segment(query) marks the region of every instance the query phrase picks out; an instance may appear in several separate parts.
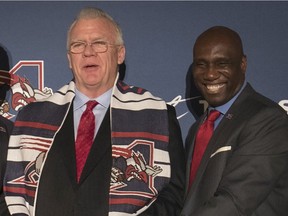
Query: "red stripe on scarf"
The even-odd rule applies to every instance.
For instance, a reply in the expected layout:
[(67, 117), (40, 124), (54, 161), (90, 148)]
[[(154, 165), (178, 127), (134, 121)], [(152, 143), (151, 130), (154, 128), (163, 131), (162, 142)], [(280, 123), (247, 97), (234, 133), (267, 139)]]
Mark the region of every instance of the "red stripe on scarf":
[(55, 126), (47, 124), (36, 122), (20, 121), (16, 121), (14, 125), (18, 127), (28, 127), (40, 129), (45, 129), (53, 131), (58, 131), (56, 130), (60, 127), (59, 126)]
[(140, 138), (145, 138), (157, 140), (165, 142), (167, 142), (169, 141), (169, 137), (164, 135), (155, 134), (146, 132), (112, 132), (112, 137), (125, 138), (123, 137), (128, 138), (126, 137), (133, 138), (135, 137)]

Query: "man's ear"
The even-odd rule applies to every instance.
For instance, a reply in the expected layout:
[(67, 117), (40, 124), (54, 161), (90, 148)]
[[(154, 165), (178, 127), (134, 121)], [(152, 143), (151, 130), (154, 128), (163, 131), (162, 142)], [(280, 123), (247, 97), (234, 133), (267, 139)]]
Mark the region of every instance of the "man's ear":
[(69, 68), (72, 69), (71, 58), (70, 54), (68, 53), (67, 52), (67, 57), (69, 64)]
[(240, 65), (241, 67), (242, 73), (246, 74), (244, 73), (246, 73), (247, 65), (247, 59), (246, 55), (243, 55), (241, 61), (241, 65)]
[(118, 50), (118, 63), (117, 61), (118, 65), (119, 65), (123, 63), (125, 59), (125, 56), (126, 50), (124, 45), (123, 45), (119, 47)]

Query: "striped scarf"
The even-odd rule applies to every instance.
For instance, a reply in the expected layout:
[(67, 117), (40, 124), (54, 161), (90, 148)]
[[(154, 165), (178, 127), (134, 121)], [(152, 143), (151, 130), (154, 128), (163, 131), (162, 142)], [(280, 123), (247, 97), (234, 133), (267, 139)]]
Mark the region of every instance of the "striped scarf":
[[(121, 81), (117, 81), (114, 86), (110, 106), (112, 155), (113, 161), (112, 165), (109, 198), (109, 216), (136, 215), (144, 211), (156, 198), (158, 193), (169, 181), (171, 175), (168, 148), (169, 137), (168, 130), (168, 120), (166, 104), (163, 100), (154, 96), (149, 92), (141, 88), (129, 86)], [(4, 181), (5, 198), (11, 214), (35, 215), (35, 202), (37, 198), (37, 192), (38, 184), (41, 184), (41, 170), (51, 147), (55, 136), (60, 129), (67, 115), (75, 95), (75, 84), (72, 80), (68, 85), (64, 86), (50, 97), (42, 101), (32, 103), (25, 107), (18, 113), (13, 132), (10, 138), (7, 161), (7, 170)]]

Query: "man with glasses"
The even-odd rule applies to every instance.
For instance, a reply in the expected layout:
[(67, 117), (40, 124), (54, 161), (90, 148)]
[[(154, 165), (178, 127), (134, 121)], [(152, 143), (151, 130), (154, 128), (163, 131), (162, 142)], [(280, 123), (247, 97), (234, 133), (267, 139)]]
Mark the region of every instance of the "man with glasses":
[(185, 166), (180, 129), (176, 116), (174, 108), (166, 105), (164, 101), (144, 89), (130, 86), (118, 79), (118, 71), (125, 58), (125, 48), (120, 27), (110, 16), (101, 10), (93, 8), (87, 8), (82, 10), (68, 31), (67, 46), (67, 55), (70, 67), (73, 73), (73, 80), (45, 101), (29, 104), (20, 111), (15, 122), (15, 129), (9, 147), (7, 172), (5, 178), (5, 196), (11, 215), (67, 216), (142, 215), (178, 215), (182, 204)]

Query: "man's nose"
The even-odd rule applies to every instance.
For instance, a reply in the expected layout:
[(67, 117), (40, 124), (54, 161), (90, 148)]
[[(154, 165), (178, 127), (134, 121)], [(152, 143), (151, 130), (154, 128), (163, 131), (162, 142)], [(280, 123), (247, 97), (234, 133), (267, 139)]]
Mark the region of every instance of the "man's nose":
[(91, 45), (92, 44), (86, 44), (83, 54), (85, 55), (83, 56), (91, 56), (96, 54), (96, 53), (93, 49)]
[(210, 64), (209, 65), (206, 70), (205, 74), (204, 78), (205, 76), (205, 79), (213, 80), (218, 78), (220, 74), (216, 66), (215, 68), (215, 65), (211, 64)]

